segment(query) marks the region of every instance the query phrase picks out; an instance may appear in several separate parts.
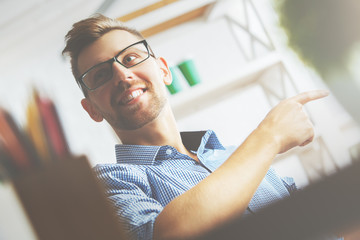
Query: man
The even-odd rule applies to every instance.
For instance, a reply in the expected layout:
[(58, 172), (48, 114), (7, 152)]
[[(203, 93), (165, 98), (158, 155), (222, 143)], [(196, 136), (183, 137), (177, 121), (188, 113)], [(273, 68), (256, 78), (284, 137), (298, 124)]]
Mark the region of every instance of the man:
[(107, 193), (127, 231), (139, 239), (165, 239), (194, 237), (230, 220), (243, 215), (254, 214), (260, 208), (278, 199), (289, 196), (295, 188), (292, 181), (279, 178), (270, 166), (275, 156), (297, 146), (303, 146), (313, 141), (314, 133), (312, 125), (302, 106), (310, 101), (325, 97), (329, 93), (320, 90), (303, 93), (283, 101), (274, 108), (259, 125), (238, 148), (224, 148), (212, 131), (193, 133), (179, 133), (167, 96), (165, 84), (171, 84), (172, 78), (166, 60), (160, 57), (156, 58), (147, 43), (139, 33), (122, 25), (118, 22), (101, 15), (97, 15), (88, 19), (75, 23), (67, 35), (67, 44), (63, 52), (70, 54), (73, 74), (86, 97), (80, 103), (94, 121), (99, 122), (105, 119), (112, 127), (123, 144), (116, 145), (117, 164), (99, 165), (95, 169), (100, 179), (104, 181), (107, 187)]

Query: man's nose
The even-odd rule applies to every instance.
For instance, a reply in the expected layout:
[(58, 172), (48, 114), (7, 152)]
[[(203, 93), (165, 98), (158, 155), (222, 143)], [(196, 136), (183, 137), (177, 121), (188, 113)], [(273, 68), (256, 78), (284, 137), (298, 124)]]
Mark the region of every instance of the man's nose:
[(131, 69), (127, 68), (120, 64), (120, 63), (117, 59), (113, 59), (115, 60), (113, 63), (113, 81), (118, 81), (116, 82), (124, 81), (128, 81), (132, 79), (133, 79), (133, 73)]

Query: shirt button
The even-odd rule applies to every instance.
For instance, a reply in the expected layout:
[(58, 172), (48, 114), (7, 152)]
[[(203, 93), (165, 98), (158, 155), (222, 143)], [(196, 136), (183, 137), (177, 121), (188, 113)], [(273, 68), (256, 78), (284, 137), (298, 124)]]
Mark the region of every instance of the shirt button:
[(171, 155), (172, 154), (172, 150), (171, 149), (167, 149), (166, 152), (166, 154)]

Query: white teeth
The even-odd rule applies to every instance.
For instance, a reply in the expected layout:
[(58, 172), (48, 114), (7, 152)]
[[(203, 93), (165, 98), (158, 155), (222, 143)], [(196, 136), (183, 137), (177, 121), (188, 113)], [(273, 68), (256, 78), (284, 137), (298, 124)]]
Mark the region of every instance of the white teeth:
[(142, 93), (143, 95), (143, 90), (139, 89), (140, 90), (136, 90), (132, 92), (128, 95), (125, 97), (124, 98), (122, 101), (122, 103), (126, 103), (141, 95)]

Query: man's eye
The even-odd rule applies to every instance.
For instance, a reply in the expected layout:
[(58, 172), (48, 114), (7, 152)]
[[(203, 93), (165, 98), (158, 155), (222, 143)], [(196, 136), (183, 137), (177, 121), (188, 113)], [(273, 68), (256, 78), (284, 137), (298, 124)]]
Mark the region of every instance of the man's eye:
[(95, 83), (104, 81), (112, 74), (107, 70), (109, 69), (100, 69), (102, 70), (98, 70), (94, 75), (93, 80)]
[(122, 63), (123, 61), (123, 64), (127, 66), (130, 65), (135, 64), (138, 58), (136, 55), (129, 55), (124, 57)]

